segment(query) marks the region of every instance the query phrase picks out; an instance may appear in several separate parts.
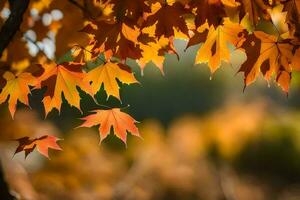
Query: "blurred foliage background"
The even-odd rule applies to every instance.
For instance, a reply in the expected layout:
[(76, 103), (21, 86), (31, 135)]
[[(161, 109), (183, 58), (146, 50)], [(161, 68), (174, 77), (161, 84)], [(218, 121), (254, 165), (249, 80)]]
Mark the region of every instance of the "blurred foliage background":
[[(165, 75), (151, 65), (147, 66), (142, 77), (134, 61), (128, 60), (129, 65), (133, 68), (140, 83), (133, 86), (122, 86), (122, 103), (113, 98), (108, 99), (102, 89), (96, 97), (100, 104), (120, 105), (140, 122), (139, 127), (143, 140), (129, 136), (127, 149), (112, 133), (100, 146), (97, 128), (72, 129), (80, 124), (80, 112), (64, 104), (61, 115), (53, 111), (45, 121), (40, 98), (31, 99), (33, 109), (19, 109), (15, 121), (11, 119), (7, 109), (7, 105), (1, 106), (0, 119), (1, 135), (0, 154), (4, 175), (12, 193), (20, 199), (57, 200), (96, 200), (100, 199), (153, 200), (300, 200), (300, 100), (299, 77), (293, 77), (291, 90), (288, 97), (273, 83), (268, 84), (262, 79), (244, 90), (242, 74), (236, 74), (239, 65), (245, 57), (241, 52), (232, 52), (232, 65), (223, 67), (212, 76), (206, 66), (193, 66), (196, 46), (184, 51), (185, 42), (176, 40), (176, 47), (180, 55), (180, 60), (173, 56), (168, 56), (165, 65)], [(17, 143), (11, 140), (25, 136), (37, 137), (46, 134), (52, 134), (65, 139), (60, 142), (63, 152), (50, 152), (51, 161), (34, 153), (25, 160), (23, 154), (13, 156)], [(84, 115), (98, 107), (82, 90)]]

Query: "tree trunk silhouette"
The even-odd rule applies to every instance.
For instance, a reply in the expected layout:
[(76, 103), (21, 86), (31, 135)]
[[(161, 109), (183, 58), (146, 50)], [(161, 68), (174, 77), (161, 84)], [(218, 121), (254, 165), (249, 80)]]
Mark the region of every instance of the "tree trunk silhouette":
[(23, 15), (27, 9), (29, 4), (30, 0), (9, 0), (10, 11), (11, 11), (10, 15), (1, 28), (0, 33), (0, 59), (2, 56), (3, 52), (9, 44), (12, 39), (19, 29), (21, 24), (23, 20)]
[(0, 195), (1, 199), (6, 200), (15, 200), (15, 199), (9, 192), (9, 188), (5, 180), (1, 163), (0, 164)]

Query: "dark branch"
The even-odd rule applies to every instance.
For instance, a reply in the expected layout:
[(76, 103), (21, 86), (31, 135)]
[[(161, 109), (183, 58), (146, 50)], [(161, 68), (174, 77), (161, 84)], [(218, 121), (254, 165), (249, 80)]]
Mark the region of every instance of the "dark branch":
[(21, 24), (23, 20), (23, 15), (26, 10), (28, 7), (30, 0), (9, 0), (9, 2), (11, 13), (9, 17), (5, 22), (0, 31), (0, 56), (1, 58), (3, 52), (9, 44), (12, 39), (19, 29)]
[(84, 12), (86, 12), (86, 11), (85, 7), (80, 4), (75, 0), (69, 0), (69, 2), (80, 9)]

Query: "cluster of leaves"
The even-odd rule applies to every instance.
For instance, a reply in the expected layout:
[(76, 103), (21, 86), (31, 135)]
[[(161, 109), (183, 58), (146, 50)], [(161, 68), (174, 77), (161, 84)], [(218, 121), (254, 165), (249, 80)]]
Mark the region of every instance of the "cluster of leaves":
[[(64, 14), (64, 18), (68, 19), (68, 12), (73, 16), (69, 20), (58, 23), (52, 23), (50, 28), (56, 35), (58, 40), (62, 38), (56, 46), (59, 52), (63, 49), (70, 49), (74, 61), (60, 63), (44, 55), (37, 54), (25, 67), (23, 61), (16, 71), (7, 71), (3, 73), (4, 82), (0, 97), (0, 104), (8, 99), (10, 112), (14, 115), (18, 101), (28, 106), (28, 96), (32, 90), (46, 88), (43, 100), (46, 115), (54, 109), (61, 110), (62, 95), (70, 105), (80, 109), (80, 99), (78, 87), (94, 98), (97, 93), (103, 85), (108, 97), (112, 96), (120, 100), (119, 87), (118, 81), (127, 84), (137, 83), (133, 73), (125, 61), (130, 58), (136, 60), (142, 71), (147, 63), (152, 62), (163, 72), (164, 54), (177, 54), (173, 43), (176, 38), (187, 40), (187, 48), (201, 43), (194, 64), (207, 63), (212, 73), (216, 71), (223, 62), (230, 63), (230, 49), (241, 50), (247, 55), (247, 59), (238, 71), (244, 73), (245, 86), (253, 83), (261, 72), (268, 82), (274, 77), (277, 82), (285, 92), (288, 92), (292, 71), (300, 69), (300, 50), (299, 46), (300, 32), (300, 2), (296, 0), (102, 0), (62, 1), (40, 0), (29, 6), (42, 13), (52, 8), (60, 8)], [(96, 125), (101, 125), (99, 129), (101, 140), (105, 138), (113, 126), (115, 134), (125, 142), (128, 130), (134, 135), (140, 135), (135, 125), (135, 120), (118, 108), (105, 110), (98, 110), (93, 114), (84, 118), (85, 122), (82, 126), (88, 127)], [(77, 14), (66, 10), (66, 3), (72, 4), (81, 14), (77, 22)], [(14, 62), (9, 60), (15, 49), (8, 48), (7, 57), (2, 59), (6, 66)], [(90, 71), (86, 67), (88, 63), (95, 62), (100, 59), (104, 62)], [(33, 16), (28, 16), (31, 25), (27, 28), (34, 29), (38, 21)], [(71, 32), (76, 32), (76, 37), (68, 34), (64, 27), (71, 27)], [(74, 25), (78, 30), (74, 29), (73, 24), (81, 24), (82, 28)], [(45, 48), (39, 52), (45, 54)], [(65, 25), (60, 32), (61, 25)], [(36, 66), (33, 61), (40, 64)]]

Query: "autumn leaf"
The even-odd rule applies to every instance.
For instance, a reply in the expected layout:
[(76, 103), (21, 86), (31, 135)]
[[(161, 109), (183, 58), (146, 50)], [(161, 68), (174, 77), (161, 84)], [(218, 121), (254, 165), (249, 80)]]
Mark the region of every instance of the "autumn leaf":
[(251, 77), (250, 73), (257, 59), (260, 55), (261, 43), (259, 39), (253, 34), (249, 34), (246, 40), (242, 45), (240, 49), (246, 53), (247, 57), (247, 58), (243, 64), (241, 66), (239, 70), (239, 72), (243, 72), (244, 73), (244, 77), (245, 87), (251, 83), (256, 77), (257, 76), (255, 73), (255, 77)]
[[(241, 44), (244, 39), (242, 34), (243, 28), (239, 24), (231, 22), (228, 18), (224, 20), (223, 26), (222, 24), (216, 28), (212, 25), (209, 28), (206, 41), (204, 43), (200, 48), (197, 53), (195, 62), (196, 64), (203, 63), (207, 63), (212, 73), (216, 71), (220, 66), (222, 61), (226, 62), (230, 62), (230, 50), (229, 45), (233, 45), (237, 47)], [(199, 39), (203, 39), (200, 36)]]
[(268, 13), (269, 13), (275, 30), (274, 35), (269, 35), (261, 31), (257, 31), (247, 37), (247, 41), (241, 47), (246, 51), (247, 59), (241, 67), (239, 71), (244, 72), (245, 78), (245, 87), (252, 83), (256, 78), (261, 71), (267, 81), (270, 81), (270, 79), (275, 73), (276, 77), (276, 80), (283, 90), (287, 93), (289, 89), (289, 86), (291, 78), (292, 67), (296, 68), (298, 60), (293, 54), (294, 48), (292, 44), (288, 38), (291, 36), (288, 30), (288, 26), (285, 22), (287, 13), (283, 12), (283, 5), (278, 5), (272, 9), (268, 9)]
[(179, 58), (174, 46), (174, 38), (168, 38), (162, 35), (159, 39), (155, 37), (155, 25), (151, 26), (143, 29), (141, 34), (138, 39), (142, 52), (142, 56), (141, 58), (136, 60), (139, 65), (141, 69), (141, 73), (143, 74), (144, 69), (147, 64), (151, 62), (160, 70), (163, 75), (164, 73), (163, 68), (163, 64), (165, 60), (165, 55), (168, 54), (174, 54)]
[[(289, 89), (289, 85), (291, 77), (291, 65), (293, 57), (293, 46), (286, 40), (280, 41), (278, 37), (271, 35), (265, 33), (260, 31), (254, 32), (254, 36), (253, 36), (244, 43), (242, 47), (245, 49), (247, 56), (247, 60), (241, 67), (239, 71), (244, 73), (245, 79), (245, 87), (255, 81), (255, 80), (261, 71), (268, 82), (272, 76), (272, 75), (276, 74), (276, 79), (278, 83), (286, 93)], [(255, 39), (258, 38), (259, 40)]]
[[(151, 11), (149, 4), (152, 3), (146, 0), (121, 0), (123, 1), (115, 0), (110, 0), (109, 2), (113, 5), (113, 14), (117, 15), (118, 16), (122, 16), (122, 18), (120, 17), (116, 20), (124, 22), (131, 20), (137, 21), (141, 18), (143, 17), (144, 13), (150, 13)], [(109, 1), (108, 0), (105, 0), (104, 2), (105, 4), (105, 1)]]
[(225, 17), (225, 11), (223, 6), (221, 0), (200, 0), (202, 1), (196, 0), (192, 0), (190, 3), (190, 5), (192, 9), (196, 9), (195, 12), (195, 24), (197, 28), (207, 22), (209, 25), (213, 25), (216, 27), (221, 24), (223, 17)]
[[(70, 1), (36, 0), (29, 4), (27, 9), (16, 19), (14, 14), (16, 10), (10, 4), (15, 1), (0, 2), (0, 6), (2, 10), (0, 19), (1, 33), (0, 56), (0, 104), (8, 100), (10, 113), (14, 116), (18, 102), (29, 106), (28, 96), (33, 88), (45, 91), (42, 97), (46, 115), (55, 108), (60, 112), (63, 98), (72, 106), (80, 110), (80, 98), (79, 91), (83, 91), (95, 98), (96, 93), (103, 87), (108, 97), (113, 96), (121, 101), (119, 84), (132, 84), (137, 82), (131, 70), (124, 64), (129, 59), (136, 61), (143, 72), (145, 66), (149, 63), (153, 63), (163, 74), (163, 65), (167, 54), (175, 54), (179, 58), (174, 46), (174, 41), (178, 39), (187, 41), (187, 47), (199, 45), (194, 64), (207, 63), (212, 74), (224, 63), (230, 64), (231, 50), (243, 50), (247, 56), (247, 60), (241, 65), (240, 72), (244, 73), (244, 81), (246, 86), (254, 82), (260, 73), (269, 81), (274, 78), (284, 91), (288, 92), (293, 71), (300, 71), (300, 1), (296, 0), (116, 0)], [(100, 124), (100, 130), (105, 123), (119, 130), (121, 125), (125, 130), (120, 137), (121, 130), (117, 131), (118, 136), (124, 141), (126, 137), (126, 131), (135, 127), (133, 119), (127, 124), (121, 120), (116, 123), (98, 120), (102, 117), (96, 110), (97, 119), (95, 124)], [(106, 63), (87, 72), (91, 63), (104, 57)], [(6, 24), (16, 25), (23, 21), (19, 27), (14, 27), (15, 32), (9, 35)], [(111, 113), (121, 116), (121, 110), (100, 111), (111, 118)], [(73, 62), (55, 63), (62, 58), (69, 58), (69, 54)], [(40, 61), (41, 54), (52, 61)], [(39, 70), (34, 67), (43, 69), (42, 75), (38, 74)]]
[(290, 38), (290, 34), (288, 25), (286, 22), (287, 12), (283, 12), (284, 7), (283, 5), (279, 5), (272, 8), (273, 9), (268, 9), (268, 12), (271, 18), (272, 23), (274, 27), (275, 31), (274, 35), (276, 35), (284, 39)]
[(99, 66), (87, 73), (87, 74), (84, 79), (85, 82), (90, 83), (91, 83), (92, 94), (95, 95), (100, 89), (102, 85), (102, 83), (107, 94), (107, 97), (112, 96), (117, 97), (120, 101), (119, 86), (117, 80), (118, 80), (123, 83), (128, 84), (138, 83), (138, 82), (135, 78), (130, 68), (123, 64), (117, 63), (108, 62), (103, 65)]
[(153, 41), (146, 43), (148, 44), (142, 44), (141, 42), (140, 46), (142, 50), (142, 57), (138, 60), (137, 61), (143, 73), (143, 71), (146, 65), (147, 64), (151, 62), (155, 64), (162, 74), (164, 74), (163, 69), (163, 64), (165, 60), (165, 53), (169, 53), (176, 54), (175, 49), (172, 42), (167, 38), (163, 37), (159, 37), (161, 38), (157, 41)]
[(43, 101), (46, 117), (50, 111), (55, 108), (60, 112), (62, 101), (62, 94), (70, 105), (75, 107), (80, 110), (80, 99), (79, 92), (76, 87), (79, 87), (87, 93), (93, 95), (89, 84), (83, 81), (85, 74), (82, 70), (82, 63), (75, 63), (71, 62), (67, 63), (57, 64), (53, 62), (48, 63), (46, 62), (41, 65), (44, 69), (44, 73), (39, 77), (41, 84), (36, 88), (41, 88), (46, 87), (46, 92), (44, 95)]
[(85, 47), (77, 46), (76, 45), (72, 48), (71, 53), (71, 54), (74, 59), (73, 61), (79, 63), (83, 63), (87, 62), (92, 61), (95, 59), (95, 55), (94, 55), (93, 51), (92, 51), (95, 44), (93, 42)]
[(135, 124), (138, 121), (136, 121), (129, 115), (123, 112), (118, 108), (112, 108), (114, 109), (106, 110), (96, 110), (94, 111), (95, 113), (81, 119), (85, 121), (80, 127), (90, 127), (94, 126), (99, 125), (99, 129), (100, 139), (101, 142), (107, 137), (110, 132), (110, 129), (113, 128), (114, 132), (115, 135), (119, 138), (126, 144), (127, 134), (129, 131), (132, 135), (140, 137), (138, 129)]
[(148, 27), (154, 25), (155, 25), (156, 29), (155, 30), (155, 34), (159, 39), (162, 35), (168, 38), (175, 36), (174, 29), (176, 29), (188, 36), (188, 28), (183, 15), (187, 14), (187, 11), (181, 3), (176, 2), (172, 5), (168, 5), (167, 3), (161, 5), (161, 7), (157, 12), (152, 15), (148, 16), (146, 20), (143, 24), (143, 27)]
[(205, 40), (206, 40), (209, 28), (209, 24), (208, 23), (204, 23), (204, 24), (197, 28), (198, 29), (194, 31), (191, 38), (190, 38), (188, 42), (185, 50), (192, 46), (197, 45), (201, 43), (205, 42)]
[(126, 24), (121, 22), (110, 21), (105, 20), (95, 21), (85, 26), (82, 32), (92, 35), (96, 43), (93, 50), (100, 53), (104, 53), (98, 50), (104, 47), (104, 51), (112, 51), (114, 56), (120, 57), (118, 58), (123, 59), (129, 58), (136, 59), (141, 58), (141, 51), (137, 43), (137, 39), (141, 31), (136, 27), (133, 28)]
[(47, 135), (34, 139), (30, 139), (29, 137), (25, 137), (15, 140), (19, 142), (19, 145), (16, 150), (15, 153), (16, 154), (23, 151), (25, 152), (25, 158), (36, 148), (39, 153), (48, 158), (49, 158), (48, 152), (49, 148), (51, 149), (58, 150), (62, 150), (60, 146), (56, 143), (61, 139), (58, 139), (57, 137), (49, 135)]
[(3, 78), (6, 80), (6, 84), (2, 90), (0, 94), (0, 105), (8, 99), (9, 109), (10, 112), (12, 117), (14, 118), (15, 110), (16, 112), (17, 102), (19, 101), (24, 104), (28, 106), (29, 105), (28, 96), (30, 93), (30, 86), (34, 86), (38, 83), (36, 77), (27, 72), (22, 73), (18, 75), (14, 75), (13, 73), (7, 71), (3, 74)]

